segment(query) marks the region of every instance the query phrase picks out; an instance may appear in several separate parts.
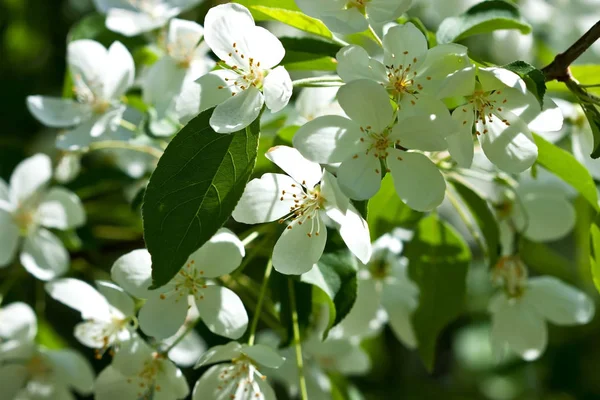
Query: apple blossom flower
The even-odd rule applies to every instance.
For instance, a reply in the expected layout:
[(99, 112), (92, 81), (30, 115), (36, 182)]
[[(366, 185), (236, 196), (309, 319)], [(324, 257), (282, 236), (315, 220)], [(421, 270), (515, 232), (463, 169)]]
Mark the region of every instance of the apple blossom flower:
[(27, 303), (16, 302), (7, 305), (0, 309), (0, 365), (6, 360), (16, 359), (29, 357), (33, 349), (35, 337), (37, 333), (37, 319), (35, 313)]
[(340, 234), (351, 252), (364, 262), (368, 262), (371, 255), (371, 248), (367, 223), (345, 195), (340, 190), (334, 176), (328, 172), (323, 170), (320, 165), (307, 160), (295, 149), (287, 146), (272, 147), (265, 156), (289, 175), (268, 173), (249, 182), (241, 198), (232, 215), (236, 221), (248, 224), (264, 223), (277, 220), (282, 224), (289, 219), (289, 223), (274, 247), (272, 259), (274, 268), (284, 274), (301, 274), (310, 270), (322, 255), (327, 239), (326, 218), (332, 220), (340, 226)]
[(185, 377), (180, 370), (163, 354), (155, 351), (141, 338), (135, 336), (122, 344), (113, 359), (112, 363), (99, 374), (95, 386), (95, 400), (124, 400), (150, 398), (157, 400), (175, 400), (185, 398), (189, 393), (189, 387)]
[(167, 24), (170, 19), (187, 10), (199, 4), (202, 0), (94, 0), (96, 8), (101, 12), (107, 14), (106, 23), (106, 27), (111, 30), (122, 34), (126, 36), (133, 36), (159, 28)]
[(470, 65), (466, 47), (455, 44), (444, 44), (428, 49), (427, 39), (421, 31), (411, 23), (391, 27), (383, 37), (383, 63), (369, 56), (363, 47), (356, 45), (350, 45), (343, 48), (336, 55), (338, 62), (337, 73), (346, 82), (362, 79), (370, 79), (384, 86), (397, 102), (402, 111), (410, 111), (424, 103), (436, 103), (435, 108), (443, 107), (438, 97), (439, 88), (443, 85), (447, 76)]
[(15, 168), (10, 179), (10, 187), (0, 178), (0, 266), (6, 266), (11, 262), (22, 241), (20, 261), (24, 268), (35, 277), (42, 280), (50, 280), (65, 273), (69, 265), (69, 254), (58, 237), (46, 228), (66, 230), (75, 228), (85, 224), (85, 212), (80, 200), (74, 193), (59, 187), (47, 188), (52, 176), (52, 168), (50, 158), (42, 154), (38, 154), (24, 160)]
[(242, 5), (232, 3), (217, 6), (210, 9), (206, 15), (204, 29), (204, 40), (220, 60), (219, 65), (222, 69), (210, 72), (197, 80), (197, 86), (190, 85), (177, 100), (177, 113), (184, 123), (200, 112), (216, 106), (210, 120), (211, 127), (218, 133), (231, 133), (247, 127), (259, 116), (264, 104), (273, 112), (279, 111), (287, 105), (292, 94), (292, 84), (290, 76), (283, 66), (274, 67), (284, 58), (285, 50), (278, 38), (265, 29), (256, 25), (250, 12)]
[(80, 312), (82, 317), (86, 321), (76, 325), (74, 335), (83, 345), (96, 349), (96, 354), (98, 358), (111, 347), (131, 338), (133, 327), (129, 324), (135, 319), (135, 306), (132, 298), (119, 287), (109, 282), (100, 281), (96, 282), (98, 290), (83, 281), (71, 278), (63, 278), (46, 283), (45, 288), (48, 294), (56, 300)]
[(230, 342), (225, 345), (215, 346), (208, 350), (196, 363), (196, 368), (216, 363), (220, 363), (209, 368), (197, 382), (193, 390), (192, 400), (202, 400), (207, 398), (219, 400), (231, 399), (238, 400), (276, 400), (274, 391), (265, 381), (265, 376), (258, 371), (260, 367), (272, 368), (279, 368), (286, 360), (270, 347), (262, 344), (258, 344), (251, 346), (234, 342)]
[(331, 30), (343, 34), (349, 34), (363, 31), (368, 29), (369, 24), (375, 24), (380, 25), (397, 19), (405, 12), (409, 9), (412, 4), (412, 0), (295, 0), (299, 8), (308, 15), (320, 19)]
[(532, 166), (537, 158), (538, 151), (531, 132), (539, 130), (546, 131), (558, 131), (562, 126), (563, 119), (558, 106), (547, 97), (544, 101), (544, 109), (541, 109), (538, 101), (532, 93), (528, 91), (524, 82), (517, 74), (502, 68), (482, 68), (471, 66), (452, 74), (446, 82), (446, 86), (441, 89), (440, 96), (466, 96), (467, 104), (457, 107), (451, 115), (459, 124), (460, 128), (458, 132), (447, 137), (450, 154), (461, 167), (470, 167), (473, 157), (473, 129), (487, 158), (501, 169), (510, 173), (520, 173)]
[(301, 125), (318, 117), (326, 115), (345, 115), (339, 104), (335, 99), (339, 88), (335, 87), (310, 87), (302, 89), (295, 102), (295, 109), (296, 113), (288, 119), (288, 123), (296, 125)]
[(151, 256), (145, 249), (135, 250), (119, 258), (113, 266), (111, 272), (113, 280), (135, 297), (148, 299), (139, 311), (139, 322), (141, 330), (148, 335), (161, 339), (172, 336), (185, 322), (189, 306), (193, 305), (197, 307), (203, 321), (213, 333), (233, 339), (241, 337), (247, 328), (248, 317), (242, 301), (232, 290), (215, 284), (209, 280), (232, 272), (239, 266), (245, 253), (244, 247), (240, 240), (228, 229), (222, 228), (206, 243), (190, 255), (184, 266), (170, 282), (159, 288), (150, 290), (151, 280)]
[(59, 98), (42, 96), (28, 96), (27, 101), (28, 110), (41, 122), (49, 127), (62, 128), (73, 128), (57, 139), (57, 146), (62, 149), (73, 150), (86, 146), (103, 136), (113, 136), (119, 134), (118, 128), (126, 106), (122, 104), (121, 98), (134, 81), (134, 60), (126, 47), (119, 42), (115, 42), (107, 49), (99, 43), (92, 40), (82, 39), (70, 43), (68, 47), (68, 63), (73, 82), (73, 89), (76, 99)]
[(301, 127), (294, 136), (293, 143), (303, 156), (312, 161), (320, 163), (341, 163), (337, 175), (341, 189), (352, 199), (364, 200), (373, 197), (380, 188), (383, 171), (391, 172), (396, 190), (401, 199), (412, 208), (420, 211), (433, 209), (441, 203), (444, 197), (446, 185), (443, 176), (436, 166), (426, 155), (408, 150), (438, 151), (446, 148), (444, 135), (453, 131), (453, 121), (449, 118), (448, 111), (442, 103), (425, 113), (416, 115), (398, 112), (398, 123), (385, 88), (370, 80), (362, 79), (348, 83), (338, 91), (338, 101), (350, 119), (339, 116), (325, 116), (314, 119)]
[[(201, 41), (205, 32), (202, 26), (194, 22), (180, 19), (174, 19), (170, 22), (166, 38), (166, 55), (151, 66), (143, 79), (143, 98), (145, 102), (153, 107), (150, 117), (150, 129), (156, 136), (165, 136), (175, 133), (179, 128), (177, 121), (179, 119), (175, 112), (176, 97), (182, 92), (184, 85), (194, 85), (194, 81), (212, 69), (216, 63), (208, 55), (209, 48)], [(170, 129), (157, 129), (157, 124), (161, 126), (169, 125)], [(169, 124), (170, 118), (174, 121)]]
[(508, 256), (501, 259), (495, 269), (495, 275), (504, 285), (504, 290), (493, 297), (490, 302), (488, 309), (492, 316), (492, 327), (491, 336), (492, 348), (496, 355), (501, 359), (509, 349), (527, 361), (535, 360), (543, 354), (547, 345), (547, 330), (546, 321), (559, 325), (569, 326), (586, 324), (593, 318), (595, 311), (594, 303), (586, 294), (573, 287), (562, 282), (554, 277), (544, 276), (531, 278), (527, 278), (527, 269), (518, 256)]

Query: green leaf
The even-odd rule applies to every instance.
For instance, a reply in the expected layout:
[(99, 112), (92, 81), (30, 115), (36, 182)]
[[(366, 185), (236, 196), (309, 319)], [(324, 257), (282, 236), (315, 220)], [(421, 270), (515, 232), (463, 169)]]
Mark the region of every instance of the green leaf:
[(457, 16), (446, 18), (440, 25), (437, 34), (437, 42), (441, 44), (459, 41), (467, 37), (479, 34), (488, 33), (498, 30), (509, 29), (516, 29), (520, 31), (524, 34), (531, 32), (531, 26), (522, 19), (516, 5), (504, 0), (489, 0), (476, 4), (465, 12)]
[(241, 4), (249, 8), (255, 6), (261, 6), (275, 8), (281, 8), (285, 9), (290, 10), (300, 11), (294, 0), (235, 0), (236, 3)]
[(489, 261), (490, 266), (495, 265), (499, 257), (500, 251), (500, 244), (499, 240), (500, 235), (498, 225), (495, 217), (485, 200), (480, 197), (474, 190), (463, 184), (452, 179), (452, 184), (470, 211), (480, 230), (486, 242)]
[(543, 107), (543, 100), (546, 90), (545, 76), (544, 76), (543, 72), (524, 61), (515, 61), (502, 67), (519, 75), (525, 82), (529, 91), (535, 95), (539, 102), (541, 107)]
[(314, 268), (301, 276), (301, 281), (318, 287), (327, 295), (330, 311), (328, 327), (324, 333), (324, 339), (326, 338), (329, 330), (343, 320), (350, 311), (354, 304), (357, 294), (357, 264), (356, 259), (349, 251), (346, 250), (333, 253), (325, 253)]
[(590, 257), (591, 271), (594, 284), (597, 290), (600, 292), (600, 215), (598, 215), (591, 227), (590, 231), (591, 239), (591, 247), (592, 253)]
[(418, 351), (428, 371), (433, 371), (437, 338), (445, 326), (459, 316), (463, 309), (466, 290), (466, 277), (471, 257), (468, 246), (455, 230), (434, 215), (430, 215), (419, 222), (413, 238), (405, 247), (404, 254), (409, 260), (409, 277), (420, 287), (419, 306), (412, 317), (415, 333), (419, 344)]
[(144, 234), (147, 247), (152, 256), (152, 272), (154, 288), (166, 284), (183, 266), (189, 255), (211, 238), (230, 216), (241, 196), (256, 163), (259, 134), (259, 118), (248, 127), (232, 134), (220, 134), (213, 131), (208, 123), (213, 109), (201, 113), (191, 121), (181, 130), (169, 144), (150, 179), (145, 195), (143, 208)]
[[(600, 65), (596, 64), (585, 64), (583, 65), (571, 65), (569, 69), (574, 78), (582, 85), (595, 85), (595, 87), (586, 88), (589, 92), (600, 96)], [(548, 91), (567, 93), (571, 93), (564, 83), (556, 81), (547, 82)]]
[(369, 200), (368, 205), (368, 222), (371, 234), (371, 238), (374, 240), (380, 236), (396, 227), (400, 226), (409, 228), (414, 226), (423, 215), (423, 213), (415, 211), (402, 202), (396, 193), (391, 175), (387, 174), (384, 178), (380, 189), (376, 195)]
[(300, 11), (291, 10), (283, 8), (258, 5), (254, 5), (249, 7), (249, 8), (256, 20), (275, 20), (308, 33), (331, 39), (333, 35), (330, 30), (326, 27), (324, 23), (317, 19), (308, 16)]
[(545, 168), (569, 184), (581, 194), (590, 204), (596, 212), (599, 211), (598, 202), (598, 197), (594, 181), (587, 169), (576, 160), (571, 154), (547, 141), (535, 133), (534, 136), (535, 142), (538, 148), (538, 158), (537, 162)]
[(596, 159), (600, 157), (600, 112), (596, 106), (592, 104), (581, 103), (581, 105), (587, 118), (591, 128), (593, 135), (594, 148), (591, 154), (592, 158)]
[(337, 70), (337, 62), (335, 58), (337, 53), (342, 48), (339, 45), (312, 38), (293, 38), (285, 37), (280, 39), (286, 50), (286, 53), (281, 63), (289, 70), (310, 70), (333, 71)]

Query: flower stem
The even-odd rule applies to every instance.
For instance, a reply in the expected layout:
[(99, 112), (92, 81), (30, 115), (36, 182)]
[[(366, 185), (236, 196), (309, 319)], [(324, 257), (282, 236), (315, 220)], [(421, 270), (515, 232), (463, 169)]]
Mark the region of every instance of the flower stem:
[(308, 400), (306, 381), (304, 373), (304, 368), (300, 334), (296, 300), (294, 282), (291, 278), (288, 278), (288, 289), (290, 301), (291, 315), (292, 313), (293, 330), (297, 367), (298, 371), (299, 385), (302, 400)]
[(335, 35), (332, 35), (331, 41), (332, 41), (336, 44), (340, 45), (341, 46), (348, 46), (349, 44), (349, 43), (343, 40)]
[(182, 334), (172, 343), (163, 351), (161, 351), (161, 353), (166, 354), (175, 347), (192, 331), (199, 321), (199, 319), (196, 320), (191, 322), (186, 326), (186, 328)]
[(121, 119), (119, 123), (120, 126), (128, 130), (133, 132), (137, 132), (138, 131), (138, 127), (134, 124), (128, 121)]
[(248, 343), (251, 347), (254, 344), (256, 331), (261, 312), (265, 297), (269, 279), (272, 269), (272, 261), (273, 260), (269, 259), (265, 271), (255, 312), (251, 323)]
[(300, 79), (296, 80), (292, 82), (294, 87), (330, 87), (341, 86), (343, 83), (342, 79), (337, 76), (322, 76), (320, 77), (315, 77)]
[(128, 142), (120, 141), (114, 141), (103, 141), (91, 143), (88, 148), (90, 152), (91, 151), (109, 149), (124, 149), (136, 151), (148, 154), (158, 159), (162, 156), (163, 152), (162, 151), (151, 146), (134, 144)]
[(382, 40), (375, 31), (373, 27), (370, 24), (369, 27), (369, 32), (371, 33), (372, 37), (380, 47), (383, 47), (383, 43)]

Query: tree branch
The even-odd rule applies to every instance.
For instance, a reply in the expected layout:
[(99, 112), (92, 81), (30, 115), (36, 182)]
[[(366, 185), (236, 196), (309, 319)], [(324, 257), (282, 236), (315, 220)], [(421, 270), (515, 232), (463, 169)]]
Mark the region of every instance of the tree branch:
[(563, 82), (569, 81), (572, 77), (569, 68), (572, 63), (578, 58), (594, 43), (600, 38), (600, 20), (595, 25), (590, 28), (587, 32), (565, 51), (555, 56), (554, 60), (548, 65), (542, 69), (546, 81), (550, 81), (555, 80)]

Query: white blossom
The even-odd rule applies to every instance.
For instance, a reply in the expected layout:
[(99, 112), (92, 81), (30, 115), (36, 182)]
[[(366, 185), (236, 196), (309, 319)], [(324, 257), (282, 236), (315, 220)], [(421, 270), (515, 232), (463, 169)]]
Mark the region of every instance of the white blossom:
[(147, 299), (139, 313), (140, 328), (148, 335), (161, 339), (172, 336), (185, 322), (189, 306), (197, 307), (201, 318), (210, 330), (216, 334), (234, 339), (241, 337), (247, 328), (248, 317), (242, 301), (234, 292), (211, 281), (213, 279), (232, 272), (239, 266), (245, 253), (243, 243), (229, 230), (222, 228), (212, 238), (196, 251), (190, 255), (184, 266), (170, 282), (160, 288), (149, 290), (151, 283), (151, 256), (145, 249), (132, 251), (118, 259), (113, 266), (111, 272), (113, 280), (135, 297)]
[(192, 398), (194, 400), (212, 399), (217, 400), (276, 400), (274, 391), (265, 381), (266, 377), (259, 372), (259, 368), (279, 368), (286, 360), (266, 345), (258, 344), (252, 346), (242, 345), (236, 342), (230, 342), (225, 345), (216, 346), (208, 350), (196, 363), (196, 368), (216, 363), (220, 363), (208, 369), (197, 382), (194, 388)]
[(0, 366), (4, 360), (18, 359), (29, 357), (33, 348), (33, 344), (37, 331), (37, 319), (35, 313), (27, 303), (16, 302), (7, 305), (0, 309)]
[(47, 155), (38, 154), (22, 161), (15, 169), (10, 179), (10, 186), (0, 179), (0, 266), (7, 266), (13, 259), (20, 246), (20, 262), (26, 270), (37, 278), (43, 280), (50, 280), (65, 273), (69, 265), (69, 254), (58, 237), (47, 228), (66, 230), (78, 227), (85, 223), (85, 212), (80, 200), (74, 193), (59, 187), (47, 188), (52, 176), (51, 161)]
[(276, 270), (285, 274), (301, 274), (310, 270), (322, 255), (327, 238), (326, 219), (330, 219), (339, 225), (340, 234), (352, 253), (365, 262), (369, 261), (371, 254), (371, 248), (367, 223), (346, 196), (340, 191), (335, 177), (317, 164), (303, 158), (296, 149), (285, 146), (276, 146), (267, 152), (265, 156), (289, 175), (268, 173), (259, 178), (253, 179), (246, 187), (241, 199), (232, 214), (235, 221), (250, 224), (269, 222), (277, 220), (281, 223), (289, 222), (273, 249), (273, 265)]
[(121, 99), (133, 82), (134, 76), (134, 61), (126, 47), (119, 42), (115, 42), (107, 49), (99, 43), (92, 40), (83, 39), (69, 43), (67, 59), (72, 80), (75, 99), (40, 96), (28, 96), (27, 105), (31, 113), (46, 126), (58, 128), (72, 128), (57, 139), (57, 146), (62, 149), (73, 150), (88, 146), (93, 141), (101, 139), (120, 139), (124, 134), (119, 125), (123, 114), (126, 108)]
[(297, 125), (301, 125), (318, 117), (326, 115), (345, 115), (342, 109), (336, 99), (338, 88), (334, 87), (320, 87), (310, 88), (303, 88), (295, 102), (295, 113), (288, 118), (288, 123)]
[(197, 85), (189, 85), (177, 100), (177, 113), (184, 123), (199, 112), (216, 106), (210, 120), (210, 125), (216, 132), (225, 133), (235, 132), (248, 126), (259, 116), (264, 104), (273, 112), (280, 111), (287, 105), (292, 94), (292, 84), (289, 74), (283, 66), (275, 67), (283, 59), (285, 51), (279, 39), (267, 30), (256, 25), (250, 12), (243, 6), (231, 3), (217, 6), (210, 9), (205, 18), (204, 33), (204, 40), (220, 60), (221, 69), (210, 72), (197, 80)]

